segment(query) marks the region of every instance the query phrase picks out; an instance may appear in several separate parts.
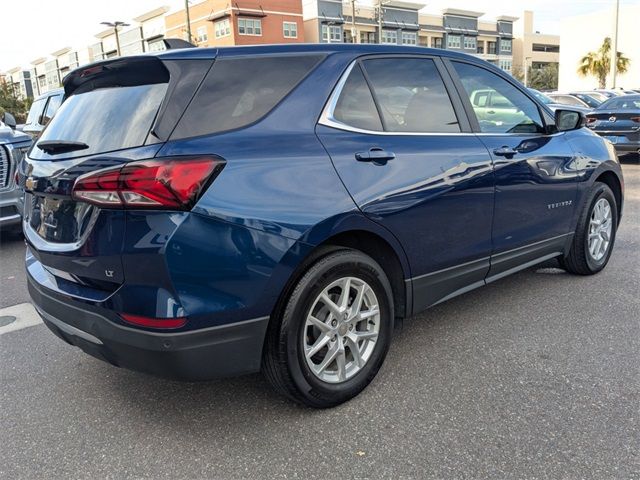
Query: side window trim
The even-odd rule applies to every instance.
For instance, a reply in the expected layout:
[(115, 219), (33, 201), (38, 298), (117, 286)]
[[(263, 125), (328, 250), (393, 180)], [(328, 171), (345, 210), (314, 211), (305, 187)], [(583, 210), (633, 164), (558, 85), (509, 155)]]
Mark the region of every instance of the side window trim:
[[(376, 135), (417, 136), (439, 136), (474, 135), (473, 127), (471, 120), (476, 117), (470, 117), (450, 74), (443, 62), (442, 57), (435, 55), (403, 54), (382, 54), (378, 55), (363, 55), (353, 60), (344, 71), (329, 97), (321, 114), (318, 124), (338, 129), (360, 133)], [(372, 88), (366, 70), (362, 64), (363, 61), (371, 59), (384, 59), (386, 58), (413, 58), (433, 60), (451, 102), (460, 127), (461, 132), (408, 132), (386, 131), (386, 125), (375, 92)], [(333, 113), (345, 84), (355, 65), (359, 66), (365, 78), (380, 118), (384, 131), (365, 130), (340, 122), (333, 117)]]
[(368, 88), (371, 94), (379, 117), (381, 122), (383, 132), (388, 132), (388, 130), (385, 117), (381, 108), (379, 100), (370, 80), (369, 75), (364, 65), (362, 57), (355, 60), (360, 69), (365, 79)]
[(473, 132), (477, 135), (506, 136), (524, 136), (528, 135), (533, 137), (551, 135), (552, 133), (548, 131), (551, 127), (547, 122), (549, 116), (545, 110), (541, 109), (539, 102), (528, 92), (523, 92), (514, 81), (488, 69), (481, 65), (464, 59), (455, 59), (456, 62), (468, 64), (485, 70), (498, 76), (512, 85), (533, 102), (537, 109), (542, 122), (547, 133), (488, 133), (482, 132), (472, 104), (456, 71), (449, 58), (444, 58), (443, 63), (462, 102), (465, 111), (469, 120)]

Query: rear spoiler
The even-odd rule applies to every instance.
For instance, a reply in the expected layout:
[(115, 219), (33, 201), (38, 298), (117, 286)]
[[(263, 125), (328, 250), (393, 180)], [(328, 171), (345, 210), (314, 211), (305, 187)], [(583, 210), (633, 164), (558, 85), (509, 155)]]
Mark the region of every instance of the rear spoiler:
[[(142, 84), (163, 83), (168, 81), (169, 74), (162, 62), (156, 56), (126, 56), (97, 62), (77, 69), (68, 74), (63, 80), (63, 84), (66, 98), (75, 93), (80, 93), (98, 88), (114, 86), (130, 86)], [(167, 50), (171, 50), (191, 48), (196, 48), (196, 46), (182, 39), (166, 38), (162, 40)], [(127, 75), (119, 75), (125, 68)]]
[(180, 39), (168, 38), (163, 39), (166, 50), (170, 50), (186, 48), (193, 48), (197, 47), (197, 46), (187, 41)]
[(67, 75), (63, 80), (63, 85), (65, 93), (65, 99), (72, 95), (96, 89), (117, 86), (132, 86), (146, 84), (167, 83), (169, 79), (169, 72), (161, 60), (154, 56), (126, 56), (102, 61), (78, 68)]

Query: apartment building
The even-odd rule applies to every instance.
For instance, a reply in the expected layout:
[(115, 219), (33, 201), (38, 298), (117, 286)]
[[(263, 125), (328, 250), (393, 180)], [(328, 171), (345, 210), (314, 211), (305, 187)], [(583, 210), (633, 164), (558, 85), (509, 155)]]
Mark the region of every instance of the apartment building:
[[(413, 45), (454, 50), (477, 55), (511, 73), (513, 64), (513, 24), (519, 18), (510, 16), (502, 16), (494, 20), (480, 20), (484, 13), (452, 8), (445, 9), (441, 14), (420, 13), (426, 4), (395, 0), (385, 1), (381, 7), (382, 19), (378, 15), (378, 7), (360, 4), (343, 3), (338, 0), (303, 0), (305, 38), (311, 42), (332, 42), (380, 43), (404, 45)], [(380, 35), (380, 22), (383, 29)]]
[(1, 78), (12, 90), (14, 95), (19, 98), (22, 99), (29, 97), (33, 97), (33, 87), (31, 81), (31, 72), (28, 70), (24, 70), (20, 67), (16, 67), (6, 72)]
[(98, 41), (89, 46), (89, 58), (91, 62), (118, 56), (118, 42), (121, 56), (132, 55), (164, 49), (163, 39), (165, 34), (165, 14), (169, 11), (169, 7), (164, 6), (155, 9), (133, 18), (130, 26), (119, 28), (117, 39), (115, 28), (108, 28), (100, 32), (95, 36)]
[[(14, 68), (6, 73), (5, 78), (10, 77), (21, 95), (36, 97), (51, 90), (59, 88), (65, 75), (79, 66), (96, 61), (117, 56), (118, 52), (118, 44), (113, 27), (97, 33), (95, 37), (96, 41), (85, 47), (74, 49), (68, 46), (57, 50), (44, 57), (37, 58), (31, 62), (31, 69)], [(169, 7), (160, 7), (133, 18), (126, 27), (121, 27), (118, 32), (118, 38), (120, 46), (120, 55), (133, 55), (149, 51), (164, 50), (163, 40), (165, 29), (165, 14), (169, 11)]]
[[(205, 0), (190, 5), (191, 42), (201, 47), (235, 45), (308, 42), (346, 42), (412, 45), (455, 50), (476, 55), (511, 73), (527, 64), (534, 68), (558, 61), (559, 41), (557, 36), (543, 35), (533, 30), (533, 13), (525, 10), (523, 17), (501, 16), (495, 19), (487, 19), (482, 12), (448, 8), (437, 14), (422, 12), (426, 4), (400, 0), (386, 0), (382, 3), (380, 16), (376, 5), (337, 0), (270, 0), (266, 3), (255, 0), (243, 0), (231, 3), (221, 0)], [(96, 33), (95, 41), (83, 48), (74, 49), (66, 47), (31, 62), (31, 69), (13, 69), (5, 75), (22, 95), (39, 95), (60, 86), (62, 78), (75, 67), (119, 55), (131, 55), (164, 49), (163, 39), (167, 37), (189, 40), (185, 9), (169, 12), (169, 7), (159, 7), (128, 20), (129, 25), (118, 29), (118, 39), (112, 27)]]
[(513, 60), (515, 68), (524, 73), (529, 68), (534, 70), (543, 68), (550, 65), (558, 65), (560, 58), (560, 35), (554, 35), (544, 34), (534, 30), (534, 15), (532, 11), (524, 11), (522, 16), (514, 24)]
[(186, 11), (182, 9), (165, 16), (166, 37), (181, 38), (203, 47), (217, 46), (282, 43), (300, 43), (305, 41), (302, 19), (302, 6), (300, 0), (271, 0), (266, 2), (255, 0), (243, 0), (230, 3), (224, 0), (207, 0), (190, 6), (191, 39), (188, 38)]

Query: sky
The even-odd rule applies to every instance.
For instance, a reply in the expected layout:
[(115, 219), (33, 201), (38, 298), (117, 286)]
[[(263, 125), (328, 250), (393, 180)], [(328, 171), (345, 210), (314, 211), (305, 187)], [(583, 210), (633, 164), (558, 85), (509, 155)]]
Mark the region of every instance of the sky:
[[(28, 68), (33, 60), (65, 47), (83, 48), (96, 41), (93, 35), (105, 29), (99, 22), (116, 20), (129, 21), (134, 17), (163, 5), (176, 9), (185, 4), (182, 0), (0, 0), (0, 72), (18, 66)], [(501, 1), (479, 0), (412, 0), (426, 3), (425, 12), (438, 13), (445, 8), (460, 8), (487, 13), (485, 18), (503, 15), (520, 16), (525, 9), (534, 10), (534, 29), (548, 34), (561, 34), (561, 23), (564, 18), (611, 8), (616, 0), (509, 0)], [(620, 0), (622, 4), (639, 4), (640, 0)], [(233, 0), (242, 4), (241, 0)]]

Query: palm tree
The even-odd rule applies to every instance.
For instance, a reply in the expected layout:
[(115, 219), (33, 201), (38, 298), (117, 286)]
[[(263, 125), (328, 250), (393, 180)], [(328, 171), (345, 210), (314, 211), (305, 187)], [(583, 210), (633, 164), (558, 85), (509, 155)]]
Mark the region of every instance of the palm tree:
[[(581, 59), (579, 67), (577, 71), (582, 76), (592, 75), (598, 77), (599, 88), (605, 88), (607, 76), (610, 70), (611, 46), (611, 39), (607, 36), (598, 51), (594, 52), (590, 52)], [(625, 57), (621, 52), (617, 52), (617, 72), (624, 73), (628, 70), (630, 62), (629, 58)]]

